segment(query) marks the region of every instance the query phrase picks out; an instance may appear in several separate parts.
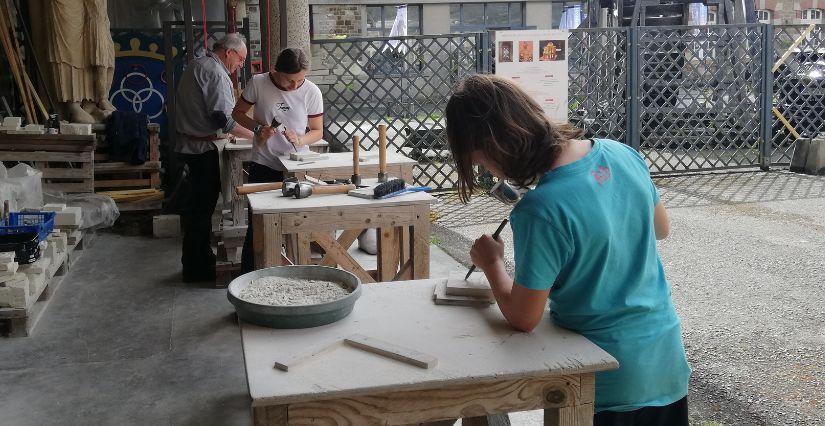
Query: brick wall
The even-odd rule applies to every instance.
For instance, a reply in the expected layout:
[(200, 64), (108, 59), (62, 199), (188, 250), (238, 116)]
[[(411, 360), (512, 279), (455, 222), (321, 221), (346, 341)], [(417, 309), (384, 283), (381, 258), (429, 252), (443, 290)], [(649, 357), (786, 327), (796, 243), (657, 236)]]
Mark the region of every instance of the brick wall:
[(360, 5), (312, 5), (313, 39), (326, 38), (336, 35), (361, 36), (365, 27), (363, 23), (363, 19), (366, 12), (364, 6)]

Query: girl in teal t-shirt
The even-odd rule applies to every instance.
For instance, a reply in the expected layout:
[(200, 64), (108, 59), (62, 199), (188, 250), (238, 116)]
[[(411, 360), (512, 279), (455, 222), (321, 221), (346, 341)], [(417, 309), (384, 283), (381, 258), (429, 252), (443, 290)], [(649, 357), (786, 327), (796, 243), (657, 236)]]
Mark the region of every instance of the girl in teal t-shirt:
[(530, 332), (541, 319), (549, 299), (551, 318), (557, 325), (579, 332), (616, 358), (621, 366), (616, 370), (596, 373), (595, 425), (687, 425), (687, 397), (689, 371), (680, 331), (680, 322), (672, 303), (670, 291), (655, 243), (669, 234), (669, 219), (648, 172), (646, 163), (636, 151), (618, 142), (603, 139), (581, 140), (582, 132), (567, 125), (551, 124), (537, 103), (509, 80), (487, 75), (473, 75), (462, 82), (450, 99), (446, 111), (448, 141), (457, 165), (459, 194), (466, 201), (474, 188), (474, 166), (481, 166), (500, 178), (525, 186), (536, 185), (517, 204), (510, 215), (515, 255), (515, 278), (509, 276), (503, 262), (503, 244), (486, 234), (474, 242), (470, 255), (475, 265), (485, 272), (502, 313), (514, 328)]

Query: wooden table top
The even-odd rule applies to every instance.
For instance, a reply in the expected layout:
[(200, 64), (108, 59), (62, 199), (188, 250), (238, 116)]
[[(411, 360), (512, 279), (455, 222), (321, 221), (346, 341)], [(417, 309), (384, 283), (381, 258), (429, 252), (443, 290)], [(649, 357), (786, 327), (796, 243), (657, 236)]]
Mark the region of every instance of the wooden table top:
[[(481, 308), (435, 305), (432, 300), (433, 287), (440, 279), (367, 284), (351, 315), (333, 324), (308, 329), (278, 330), (242, 323), (241, 328), (245, 363), (249, 388), (254, 406), (265, 406), (394, 391), (429, 389), (437, 387), (558, 374), (578, 374), (617, 368), (618, 364), (614, 358), (582, 336), (553, 325), (545, 311), (545, 317), (532, 333), (517, 332), (507, 324), (497, 306)], [(286, 372), (274, 369), (274, 362), (341, 339), (356, 333), (379, 339), (436, 357), (438, 362), (434, 368), (424, 369), (343, 345), (304, 362)]]
[(281, 190), (254, 193), (247, 196), (253, 214), (272, 213), (301, 212), (328, 210), (344, 207), (367, 207), (371, 206), (378, 207), (418, 204), (431, 204), (438, 202), (436, 198), (425, 192), (414, 192), (382, 200), (366, 199), (342, 194), (311, 196), (300, 200), (293, 197), (283, 197)]

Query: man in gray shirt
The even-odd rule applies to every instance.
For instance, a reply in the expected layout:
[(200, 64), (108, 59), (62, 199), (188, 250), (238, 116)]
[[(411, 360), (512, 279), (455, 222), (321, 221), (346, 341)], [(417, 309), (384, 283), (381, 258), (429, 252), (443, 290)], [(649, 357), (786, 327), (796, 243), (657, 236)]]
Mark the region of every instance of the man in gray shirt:
[(219, 152), (216, 145), (225, 142), (227, 133), (242, 138), (253, 139), (251, 131), (236, 123), (231, 114), (235, 104), (232, 82), (229, 75), (241, 68), (246, 58), (247, 50), (243, 39), (238, 33), (230, 33), (216, 42), (212, 52), (189, 63), (178, 84), (175, 128), (178, 142), (176, 149), (178, 156), (187, 166), (188, 193), (184, 194), (185, 202), (181, 210), (181, 219), (183, 230), (182, 261), (184, 282), (210, 281), (215, 279), (215, 256), (211, 248), (211, 221), (220, 191)]

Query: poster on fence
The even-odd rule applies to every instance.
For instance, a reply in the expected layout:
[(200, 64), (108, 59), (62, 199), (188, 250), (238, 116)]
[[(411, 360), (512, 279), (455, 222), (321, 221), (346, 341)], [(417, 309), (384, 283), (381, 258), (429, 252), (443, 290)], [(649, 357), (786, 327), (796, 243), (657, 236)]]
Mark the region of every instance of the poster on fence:
[(540, 105), (551, 120), (558, 123), (568, 123), (568, 42), (569, 32), (565, 30), (515, 30), (513, 31), (496, 31), (495, 36), (496, 41), (495, 60), (495, 74), (513, 80)]

